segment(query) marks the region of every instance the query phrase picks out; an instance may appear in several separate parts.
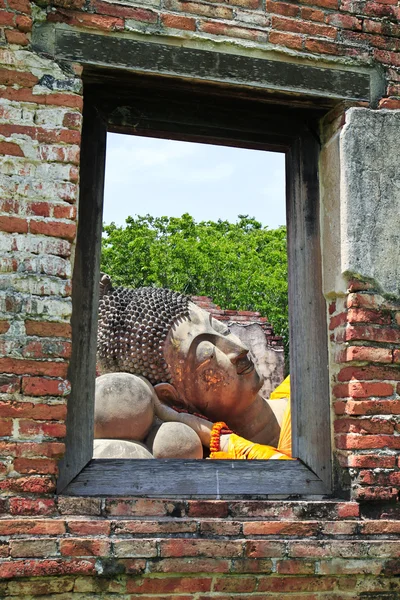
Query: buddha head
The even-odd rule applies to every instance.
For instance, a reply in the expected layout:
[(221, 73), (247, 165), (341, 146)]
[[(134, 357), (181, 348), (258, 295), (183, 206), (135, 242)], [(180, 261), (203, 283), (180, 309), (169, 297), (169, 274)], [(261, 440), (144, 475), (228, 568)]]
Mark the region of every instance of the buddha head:
[(214, 420), (224, 420), (229, 415), (239, 414), (254, 402), (262, 385), (262, 379), (248, 355), (248, 350), (239, 339), (221, 322), (213, 318), (211, 314), (191, 302), (189, 297), (161, 288), (113, 289), (108, 277), (103, 275), (100, 292), (98, 339), (98, 365), (101, 372), (127, 372), (147, 378), (155, 387), (157, 395), (167, 403), (177, 406), (181, 405)]

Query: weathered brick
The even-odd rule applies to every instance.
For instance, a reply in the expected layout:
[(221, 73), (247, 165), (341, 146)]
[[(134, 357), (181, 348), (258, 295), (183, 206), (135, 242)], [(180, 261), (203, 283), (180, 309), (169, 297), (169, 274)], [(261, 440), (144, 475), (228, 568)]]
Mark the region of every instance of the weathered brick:
[(69, 538), (60, 540), (60, 553), (64, 556), (107, 556), (110, 552), (110, 542), (106, 540), (100, 539), (78, 538)]
[(34, 234), (38, 234), (59, 237), (71, 241), (75, 240), (76, 230), (76, 223), (68, 223), (57, 221), (43, 221), (31, 220), (29, 223), (29, 231)]
[(245, 536), (258, 535), (271, 535), (304, 537), (315, 536), (319, 531), (319, 522), (286, 522), (250, 521), (243, 524), (243, 532)]
[(44, 337), (62, 337), (71, 338), (71, 325), (68, 323), (48, 322), (38, 321), (31, 321), (27, 320), (29, 321), (25, 321), (25, 326), (27, 335), (37, 336)]
[(65, 437), (66, 433), (66, 428), (65, 424), (60, 422), (56, 422), (36, 421), (28, 419), (20, 419), (19, 424), (19, 432), (22, 437), (41, 436), (61, 438)]
[(53, 396), (66, 396), (70, 394), (71, 390), (71, 386), (68, 380), (54, 379), (49, 379), (38, 377), (22, 377), (22, 390), (25, 395), (38, 396), (44, 396), (48, 395)]
[(18, 558), (27, 557), (47, 558), (56, 555), (58, 550), (56, 540), (42, 539), (39, 540), (35, 539), (24, 539), (22, 540), (11, 540), (10, 545), (10, 556)]
[(83, 535), (110, 535), (111, 527), (111, 522), (104, 520), (91, 520), (85, 519), (79, 518), (81, 519), (68, 519), (67, 522), (68, 531), (72, 534)]
[[(10, 514), (19, 516), (34, 515), (34, 516), (41, 515), (53, 515), (56, 511), (56, 507), (54, 499), (48, 499), (44, 498), (42, 499), (20, 498), (10, 498), (9, 502), (10, 508)], [(28, 523), (25, 531), (22, 533), (28, 532), (34, 533), (48, 533), (39, 529), (31, 531)], [(47, 532), (51, 535), (52, 531)], [(59, 533), (59, 531), (55, 531), (54, 533)]]
[(131, 539), (127, 540), (118, 540), (112, 543), (115, 556), (120, 557), (144, 558), (157, 556), (157, 544), (155, 540), (137, 539)]
[(196, 540), (180, 538), (174, 539), (160, 540), (160, 557), (202, 556), (211, 557), (219, 557), (223, 558), (230, 557), (241, 557), (243, 554), (243, 543), (240, 541), (205, 539)]
[(11, 579), (17, 577), (38, 577), (73, 574), (95, 574), (95, 560), (71, 560), (67, 561), (59, 559), (31, 560), (17, 560), (10, 562), (6, 562), (0, 563), (0, 578), (7, 579)]
[(54, 459), (38, 459), (20, 458), (16, 458), (14, 462), (14, 469), (18, 472), (22, 474), (36, 473), (47, 474), (57, 474), (57, 461)]
[(142, 577), (128, 580), (126, 589), (128, 593), (137, 594), (170, 594), (174, 592), (184, 593), (191, 592), (207, 592), (211, 590), (212, 579), (209, 577), (170, 577), (156, 578)]
[(336, 384), (333, 389), (333, 394), (338, 398), (350, 397), (355, 398), (364, 398), (378, 396), (378, 397), (387, 396), (392, 396), (394, 392), (394, 388), (393, 384), (381, 382), (369, 382), (351, 381), (346, 384)]
[(196, 19), (178, 15), (165, 14), (161, 16), (161, 22), (164, 27), (184, 30), (188, 30), (195, 31), (196, 29)]
[[(0, 535), (48, 535), (46, 536), (55, 535), (60, 535), (65, 533), (65, 523), (62, 521), (54, 519), (46, 519), (42, 518), (38, 519), (20, 518), (15, 518), (8, 518), (0, 519)], [(39, 501), (35, 501), (37, 505)]]

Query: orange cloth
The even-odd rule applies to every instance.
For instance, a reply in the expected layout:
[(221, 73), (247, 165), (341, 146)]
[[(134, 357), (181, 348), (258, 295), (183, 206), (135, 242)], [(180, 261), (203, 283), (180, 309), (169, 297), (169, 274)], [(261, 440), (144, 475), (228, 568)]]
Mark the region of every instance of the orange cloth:
[(227, 452), (217, 451), (212, 451), (209, 458), (216, 459), (262, 460), (276, 459), (274, 460), (291, 460), (291, 420), (290, 397), (290, 375), (274, 390), (269, 399), (289, 398), (289, 401), (285, 410), (283, 417), (278, 445), (278, 449), (271, 446), (253, 443), (235, 434), (230, 434)]
[(235, 434), (230, 434), (229, 439), (227, 452), (213, 452), (210, 454), (210, 458), (219, 459), (260, 460), (276, 459), (281, 460), (290, 460), (290, 457), (280, 452), (274, 447), (266, 445), (257, 444), (247, 440)]

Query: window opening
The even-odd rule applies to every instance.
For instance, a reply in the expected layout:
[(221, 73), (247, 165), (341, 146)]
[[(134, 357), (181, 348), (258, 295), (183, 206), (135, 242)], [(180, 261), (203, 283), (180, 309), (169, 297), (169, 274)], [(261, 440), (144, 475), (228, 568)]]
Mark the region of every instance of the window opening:
[(290, 390), (286, 377), (284, 355), (288, 350), (287, 274), (284, 154), (265, 151), (138, 136), (108, 134), (107, 145), (101, 269), (100, 299), (94, 437), (94, 458), (138, 458), (200, 459), (211, 458), (285, 459), (291, 457)]

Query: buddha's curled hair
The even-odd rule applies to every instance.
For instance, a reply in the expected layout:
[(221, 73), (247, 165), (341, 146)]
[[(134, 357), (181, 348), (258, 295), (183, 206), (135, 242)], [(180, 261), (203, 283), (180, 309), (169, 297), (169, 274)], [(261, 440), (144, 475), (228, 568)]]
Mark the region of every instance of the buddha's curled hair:
[(133, 289), (120, 287), (113, 289), (110, 278), (101, 273), (97, 351), (98, 367), (101, 373), (112, 372), (127, 372), (146, 377), (152, 384), (171, 381), (171, 376), (163, 352), (165, 340), (173, 324), (181, 318), (189, 318), (188, 304), (191, 298), (167, 289), (146, 287)]

